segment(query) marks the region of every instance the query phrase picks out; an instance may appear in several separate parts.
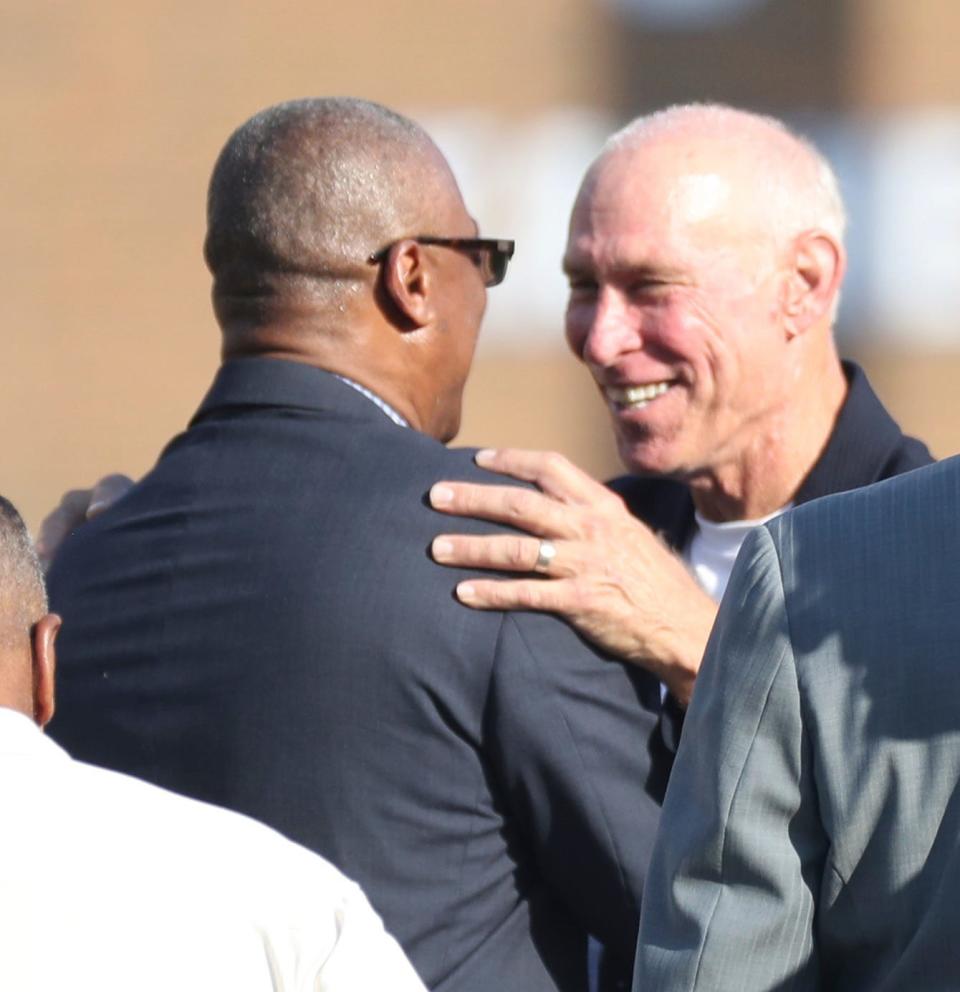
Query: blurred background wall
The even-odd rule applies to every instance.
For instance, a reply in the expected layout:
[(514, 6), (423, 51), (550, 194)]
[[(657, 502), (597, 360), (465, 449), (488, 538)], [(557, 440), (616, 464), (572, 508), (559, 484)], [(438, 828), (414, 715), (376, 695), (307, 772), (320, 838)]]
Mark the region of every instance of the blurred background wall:
[(925, 438), (940, 457), (960, 451), (960, 406), (952, 386), (960, 367), (954, 312), (960, 300), (960, 65), (960, 6), (953, 0), (390, 0), (252, 2), (248, 0), (0, 0), (0, 197), (2, 202), (0, 412), (4, 425), (0, 490), (19, 504), (34, 527), (65, 490), (117, 469), (137, 476), (151, 466), (164, 442), (186, 424), (216, 368), (218, 345), (201, 254), (206, 180), (228, 132), (253, 112), (278, 100), (305, 95), (351, 94), (386, 103), (422, 121), (451, 159), (470, 206), (486, 234), (517, 237), (519, 249), (507, 283), (493, 292), (467, 404), (461, 442), (558, 447), (600, 476), (617, 470), (603, 412), (585, 373), (562, 348), (564, 289), (559, 269), (568, 212), (581, 174), (608, 132), (638, 113), (681, 99), (725, 100), (782, 116), (819, 142), (838, 168), (850, 213), (850, 274), (840, 322), (841, 350), (864, 362), (880, 393), (907, 429)]

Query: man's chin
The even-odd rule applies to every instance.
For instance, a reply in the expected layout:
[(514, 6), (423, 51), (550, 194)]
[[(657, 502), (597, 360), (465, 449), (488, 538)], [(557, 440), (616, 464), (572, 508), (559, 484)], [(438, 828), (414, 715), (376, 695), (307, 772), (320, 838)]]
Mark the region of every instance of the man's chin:
[(623, 465), (630, 474), (647, 477), (656, 477), (682, 479), (689, 474), (678, 454), (672, 446), (657, 443), (655, 439), (639, 442), (635, 439), (617, 438), (618, 450)]

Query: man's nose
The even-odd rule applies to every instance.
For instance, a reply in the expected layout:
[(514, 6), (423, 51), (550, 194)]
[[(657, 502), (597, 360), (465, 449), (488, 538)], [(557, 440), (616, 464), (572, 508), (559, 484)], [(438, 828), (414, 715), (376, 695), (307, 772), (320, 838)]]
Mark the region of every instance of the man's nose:
[(597, 297), (596, 304), (583, 328), (584, 335), (580, 353), (583, 361), (591, 366), (610, 367), (625, 352), (638, 350), (642, 345), (639, 314), (633, 311), (619, 293), (604, 289)]

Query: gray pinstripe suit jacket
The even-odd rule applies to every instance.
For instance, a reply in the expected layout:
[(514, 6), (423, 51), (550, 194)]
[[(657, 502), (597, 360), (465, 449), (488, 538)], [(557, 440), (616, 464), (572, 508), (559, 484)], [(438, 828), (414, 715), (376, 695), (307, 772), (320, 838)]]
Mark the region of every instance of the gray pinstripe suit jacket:
[(756, 531), (744, 545), (710, 642), (670, 782), (644, 900), (634, 988), (643, 992), (689, 990), (943, 990), (960, 988), (960, 569), (960, 459), (955, 458), (875, 486), (808, 504)]

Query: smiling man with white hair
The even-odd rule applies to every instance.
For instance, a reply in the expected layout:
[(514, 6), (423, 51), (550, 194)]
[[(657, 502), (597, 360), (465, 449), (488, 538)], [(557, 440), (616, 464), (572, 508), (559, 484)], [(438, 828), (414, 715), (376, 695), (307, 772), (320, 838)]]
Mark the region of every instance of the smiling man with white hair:
[[(775, 119), (720, 105), (687, 105), (639, 118), (609, 139), (583, 180), (571, 218), (563, 265), (571, 285), (566, 316), (567, 344), (590, 371), (608, 408), (621, 457), (630, 473), (604, 488), (559, 455), (508, 450), (480, 453), (479, 464), (537, 483), (541, 492), (443, 482), (433, 489), (433, 506), (445, 512), (509, 522), (533, 535), (473, 536), (442, 534), (434, 544), (434, 557), (444, 563), (539, 573), (515, 579), (469, 579), (458, 586), (459, 599), (472, 607), (533, 609), (558, 612), (609, 653), (654, 671), (669, 691), (666, 708), (677, 716), (689, 700), (708, 635), (740, 544), (750, 529), (792, 506), (832, 492), (853, 489), (930, 462), (925, 445), (902, 434), (876, 397), (859, 367), (838, 357), (832, 330), (846, 264), (843, 206), (834, 174), (822, 154)], [(679, 720), (664, 721), (667, 772)]]

